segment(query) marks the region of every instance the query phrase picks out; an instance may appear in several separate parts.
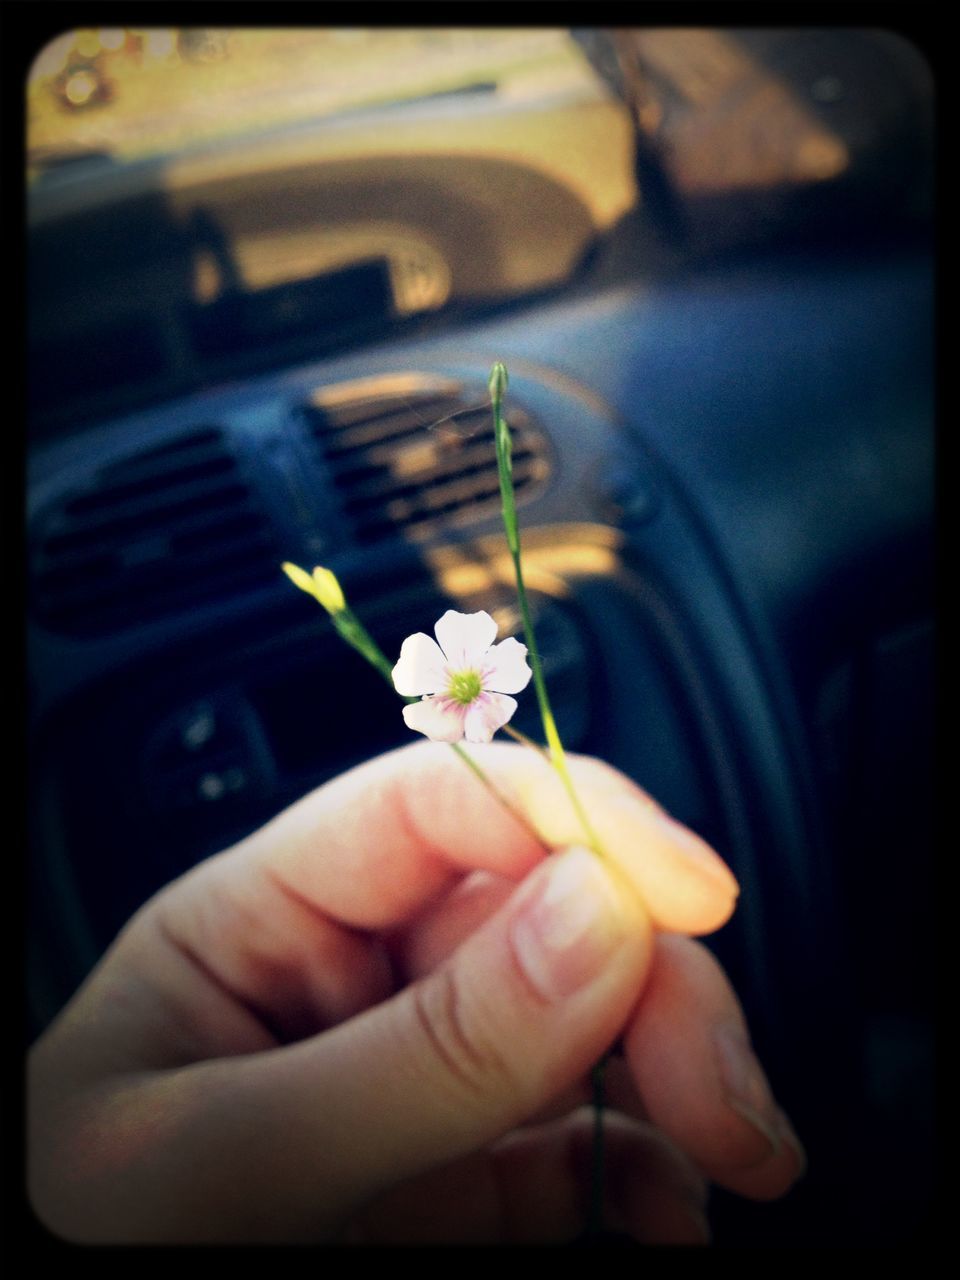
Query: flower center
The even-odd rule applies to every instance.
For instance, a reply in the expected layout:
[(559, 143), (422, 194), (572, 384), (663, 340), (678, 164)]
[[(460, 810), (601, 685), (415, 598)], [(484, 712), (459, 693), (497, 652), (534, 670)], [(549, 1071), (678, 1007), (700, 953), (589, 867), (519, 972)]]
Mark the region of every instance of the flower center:
[(482, 691), (482, 684), (480, 672), (470, 669), (451, 673), (447, 696), (462, 705), (468, 705), (474, 701)]

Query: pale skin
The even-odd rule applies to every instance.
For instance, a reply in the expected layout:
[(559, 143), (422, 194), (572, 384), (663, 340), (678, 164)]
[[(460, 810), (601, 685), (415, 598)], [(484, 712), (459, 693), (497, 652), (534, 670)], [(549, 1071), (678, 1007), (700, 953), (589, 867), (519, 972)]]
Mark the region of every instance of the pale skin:
[(276, 1242), (553, 1242), (577, 1238), (583, 1228), (589, 1191), (592, 1115), (586, 1104), (589, 1070), (613, 1043), (621, 1047), (607, 1074), (605, 1221), (646, 1243), (703, 1243), (709, 1237), (704, 1208), (708, 1182), (758, 1200), (782, 1196), (802, 1172), (802, 1150), (752, 1054), (738, 1001), (717, 963), (691, 936), (719, 928), (736, 906), (736, 883), (715, 854), (621, 775), (594, 760), (571, 758), (573, 776), (610, 860), (606, 868), (583, 848), (578, 822), (548, 764), (528, 749), (497, 743), (475, 749), (476, 757), (542, 836), (507, 812), (446, 747), (425, 742), (384, 756), (321, 787), (240, 844), (197, 867), (146, 903), (30, 1055), (28, 1100), (29, 1190), (39, 1220), (66, 1240), (99, 1243)]

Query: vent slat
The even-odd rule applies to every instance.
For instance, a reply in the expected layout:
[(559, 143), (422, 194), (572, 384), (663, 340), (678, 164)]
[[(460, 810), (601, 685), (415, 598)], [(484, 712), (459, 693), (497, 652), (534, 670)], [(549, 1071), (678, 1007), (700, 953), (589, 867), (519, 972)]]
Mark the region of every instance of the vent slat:
[(119, 538), (135, 539), (139, 536), (149, 536), (161, 528), (171, 537), (175, 533), (209, 525), (219, 519), (222, 512), (252, 511), (248, 490), (234, 480), (232, 484), (208, 489), (193, 487), (181, 495), (166, 494), (164, 501), (145, 503), (141, 509), (135, 503), (118, 510), (113, 518), (104, 516), (90, 522), (85, 519), (67, 523), (62, 520), (58, 523), (62, 531), (51, 531), (46, 540), (47, 554), (66, 555), (79, 550), (96, 549), (104, 545), (115, 546)]
[[(404, 496), (417, 497), (426, 502), (430, 494), (440, 489), (447, 489), (452, 485), (460, 487), (468, 495), (473, 487), (486, 488), (491, 480), (499, 487), (496, 470), (487, 463), (479, 462), (469, 466), (439, 469), (427, 477), (423, 483), (399, 483), (391, 478), (378, 477), (366, 484), (353, 486), (344, 504), (346, 510), (355, 513), (384, 504)], [(537, 460), (528, 455), (513, 459), (513, 478), (515, 488), (524, 486), (526, 482), (535, 478), (538, 472)]]
[(447, 392), (421, 391), (409, 395), (363, 396), (323, 408), (322, 412), (327, 422), (339, 432), (346, 432), (350, 427), (380, 424), (388, 431), (390, 419), (407, 416), (418, 420), (422, 426), (450, 412), (451, 403), (458, 408), (464, 407)]
[(337, 418), (331, 421), (335, 434), (327, 440), (327, 447), (337, 454), (364, 448), (370, 444), (431, 431), (451, 420), (451, 413), (455, 413), (456, 409), (451, 410), (449, 397), (423, 405), (416, 409), (406, 409), (371, 418), (364, 418), (349, 424), (342, 424)]
[[(368, 544), (400, 534), (420, 539), (455, 524), (487, 518), (499, 504), (499, 485), (489, 406), (470, 401), (464, 394), (427, 388), (400, 396), (366, 394), (356, 401), (324, 406), (318, 397), (304, 411), (308, 428), (321, 452), (357, 543)], [(527, 415), (514, 409), (508, 415), (514, 440), (513, 475), (518, 504), (531, 499), (549, 477), (549, 463), (544, 436)]]
[[(229, 546), (207, 549), (206, 553), (175, 561), (172, 557), (143, 569), (118, 570), (116, 564), (110, 564), (100, 577), (91, 574), (79, 579), (72, 573), (43, 575), (38, 581), (38, 589), (42, 592), (52, 587), (58, 605), (66, 608), (98, 605), (102, 600), (124, 595), (151, 592), (176, 585), (185, 598), (208, 590), (210, 572), (242, 564), (253, 552), (266, 550), (269, 545), (268, 539), (261, 537)], [(191, 578), (185, 581), (184, 573), (191, 573)], [(258, 570), (262, 571), (262, 560)]]
[(221, 454), (199, 462), (193, 461), (166, 475), (151, 475), (148, 467), (132, 469), (130, 473), (94, 492), (77, 496), (64, 506), (66, 513), (73, 518), (92, 517), (104, 511), (108, 518), (114, 509), (129, 506), (131, 499), (149, 500), (152, 495), (161, 495), (170, 488), (179, 488), (195, 480), (198, 488), (218, 476), (231, 476), (233, 469), (232, 459)]
[(205, 426), (96, 471), (90, 489), (70, 496), (48, 513), (33, 550), (33, 608), (40, 619), (51, 628), (75, 635), (97, 635), (184, 612), (199, 605), (275, 579), (278, 553), (272, 530), (256, 505), (219, 428)]
[(208, 515), (202, 524), (191, 529), (168, 532), (155, 532), (153, 536), (118, 544), (100, 543), (94, 548), (61, 552), (55, 558), (47, 556), (38, 566), (36, 577), (38, 582), (61, 579), (67, 581), (72, 576), (87, 575), (99, 565), (104, 575), (115, 574), (134, 567), (140, 573), (153, 562), (172, 557), (177, 559), (207, 549), (215, 551), (218, 546), (241, 544), (257, 546), (262, 536), (262, 521), (251, 515), (243, 518), (228, 518), (212, 523)]
[[(247, 564), (219, 567), (216, 583), (198, 583), (190, 590), (184, 592), (182, 582), (173, 582), (164, 587), (155, 588), (153, 617), (181, 613), (231, 596), (239, 591), (259, 589), (270, 585), (275, 579), (275, 566), (255, 568)], [(125, 629), (146, 619), (137, 612), (130, 599), (120, 599), (113, 593), (91, 602), (85, 598), (65, 604), (59, 600), (52, 602), (44, 621), (54, 629), (82, 635), (97, 635)], [(77, 612), (83, 610), (83, 627), (77, 626)]]
[[(479, 466), (496, 466), (496, 453), (492, 439), (470, 440), (447, 443), (434, 437), (421, 438), (399, 447), (392, 445), (374, 447), (361, 456), (351, 458), (346, 464), (338, 459), (331, 463), (331, 469), (336, 482), (347, 484), (353, 489), (363, 486), (363, 476), (376, 476), (385, 483), (395, 476), (400, 478), (451, 474), (458, 470), (466, 470)], [(529, 456), (531, 450), (522, 444), (514, 449), (513, 457), (515, 461)]]

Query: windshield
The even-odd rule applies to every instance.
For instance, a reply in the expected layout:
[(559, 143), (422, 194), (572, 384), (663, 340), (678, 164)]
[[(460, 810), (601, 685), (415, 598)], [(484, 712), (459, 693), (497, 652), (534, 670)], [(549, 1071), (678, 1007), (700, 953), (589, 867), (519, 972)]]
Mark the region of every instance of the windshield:
[(161, 155), (171, 157), (190, 149), (364, 110), (462, 93), (497, 95), (498, 100), (528, 101), (597, 86), (595, 76), (569, 33), (561, 30), (433, 29), (403, 30), (331, 29), (277, 29), (273, 30), (88, 28), (70, 31), (53, 40), (36, 56), (28, 78), (27, 140), (29, 161), (34, 170), (54, 159), (95, 155), (126, 161)]
[(64, 32), (36, 54), (27, 82), (28, 217), (30, 226), (31, 350), (35, 355), (34, 407), (74, 420), (79, 412), (100, 412), (116, 394), (148, 397), (367, 341), (392, 331), (534, 296), (572, 281), (595, 256), (598, 243), (638, 207), (634, 125), (629, 108), (603, 80), (570, 32), (556, 29), (86, 29)]

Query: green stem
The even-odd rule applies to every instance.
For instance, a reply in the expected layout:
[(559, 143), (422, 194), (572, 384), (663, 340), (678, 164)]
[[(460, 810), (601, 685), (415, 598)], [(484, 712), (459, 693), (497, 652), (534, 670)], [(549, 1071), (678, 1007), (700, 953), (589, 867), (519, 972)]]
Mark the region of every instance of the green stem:
[(588, 1234), (595, 1235), (603, 1232), (603, 1206), (605, 1171), (605, 1155), (603, 1117), (605, 1102), (605, 1090), (604, 1075), (609, 1055), (605, 1055), (592, 1069), (590, 1078), (591, 1082), (593, 1113), (593, 1135), (591, 1192), (587, 1225)]
[[(520, 610), (534, 684), (550, 760), (561, 780), (592, 850), (605, 861), (609, 860), (578, 796), (568, 769), (565, 754), (549, 701), (522, 571), (520, 540), (512, 475), (512, 444), (508, 425), (502, 411), (502, 401), (507, 382), (506, 368), (498, 361), (491, 371), (489, 384), (492, 406), (503, 520), (508, 545), (513, 563)], [(595, 1066), (591, 1074), (592, 1100), (594, 1115), (591, 1193), (587, 1226), (587, 1235), (596, 1236), (603, 1232), (603, 1212), (605, 1148), (603, 1126), (605, 1056)]]
[(508, 724), (502, 726), (503, 731), (519, 743), (535, 751), (545, 758), (551, 764), (549, 752), (540, 744), (520, 731)]
[(339, 635), (374, 667), (392, 685), (392, 666), (385, 655), (357, 618), (351, 609), (348, 607), (332, 616), (333, 623)]
[(512, 477), (512, 445), (508, 425), (502, 413), (502, 398), (506, 383), (506, 369), (498, 362), (491, 373), (490, 384), (503, 519), (508, 544), (514, 568), (520, 611), (534, 685), (550, 759), (562, 782), (590, 846), (598, 855), (606, 859), (606, 854), (575, 789), (567, 764), (565, 754), (549, 701), (522, 571), (520, 542)]

